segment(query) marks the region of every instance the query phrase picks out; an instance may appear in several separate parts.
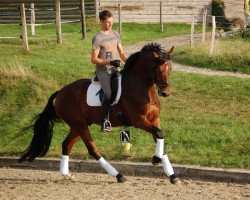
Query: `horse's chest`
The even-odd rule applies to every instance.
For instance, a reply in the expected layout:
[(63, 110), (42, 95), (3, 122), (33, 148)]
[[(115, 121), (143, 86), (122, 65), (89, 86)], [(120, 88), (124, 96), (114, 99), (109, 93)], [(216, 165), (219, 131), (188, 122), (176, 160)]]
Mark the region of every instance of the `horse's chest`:
[(152, 113), (156, 112), (159, 112), (160, 109), (158, 104), (149, 104), (148, 108), (148, 112), (154, 112)]
[(156, 105), (149, 105), (147, 111), (146, 115), (145, 115), (147, 120), (151, 121), (151, 120), (155, 119), (159, 116), (160, 110), (158, 106)]
[(153, 95), (149, 95), (149, 104), (151, 105), (158, 106), (159, 108), (160, 103), (159, 98), (157, 96)]
[(154, 105), (159, 106), (160, 102), (159, 103), (159, 99), (157, 95), (158, 94), (156, 94), (154, 89), (150, 89), (148, 93), (149, 101), (149, 103), (150, 105)]
[(159, 106), (159, 101), (157, 101), (154, 99), (150, 99), (149, 105), (150, 104), (152, 106)]
[(155, 114), (159, 113), (160, 109), (160, 103), (158, 98), (154, 95), (152, 96), (150, 96), (150, 101), (148, 105), (148, 113), (152, 113)]

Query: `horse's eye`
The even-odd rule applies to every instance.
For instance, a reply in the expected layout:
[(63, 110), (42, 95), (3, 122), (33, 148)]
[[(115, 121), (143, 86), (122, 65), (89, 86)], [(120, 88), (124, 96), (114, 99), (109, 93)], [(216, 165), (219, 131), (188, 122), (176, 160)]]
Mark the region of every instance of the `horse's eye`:
[(159, 59), (157, 59), (157, 64), (162, 65), (165, 63), (165, 60), (159, 57)]

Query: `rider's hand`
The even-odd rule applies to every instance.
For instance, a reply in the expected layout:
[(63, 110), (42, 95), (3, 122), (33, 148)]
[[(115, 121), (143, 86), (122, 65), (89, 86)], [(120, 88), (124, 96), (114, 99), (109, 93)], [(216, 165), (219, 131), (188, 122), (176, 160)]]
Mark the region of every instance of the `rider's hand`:
[(118, 71), (119, 70), (115, 67), (111, 67), (109, 70), (110, 74), (117, 73)]
[(120, 60), (112, 60), (111, 62), (110, 60), (110, 65), (115, 67), (116, 68), (120, 67), (121, 60), (120, 62)]

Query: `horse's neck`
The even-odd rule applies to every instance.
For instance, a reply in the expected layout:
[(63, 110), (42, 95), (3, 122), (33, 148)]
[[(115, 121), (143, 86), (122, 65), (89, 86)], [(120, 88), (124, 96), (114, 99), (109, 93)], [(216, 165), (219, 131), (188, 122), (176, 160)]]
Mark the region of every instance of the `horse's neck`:
[(140, 76), (135, 73), (136, 74), (132, 73), (127, 76), (123, 86), (123, 92), (127, 93), (124, 95), (127, 96), (130, 100), (133, 99), (136, 101), (143, 103), (150, 103), (154, 102), (156, 98), (158, 98), (157, 94), (155, 91), (154, 84), (150, 83), (150, 77), (145, 76), (145, 74)]
[(139, 84), (139, 88), (142, 84), (143, 86), (147, 85), (147, 87), (150, 87), (150, 82), (152, 82), (151, 77), (151, 71), (153, 63), (149, 62), (148, 62), (144, 59), (137, 62), (132, 68), (128, 78), (133, 81), (137, 81), (137, 84)]
[(124, 82), (124, 87), (125, 91), (128, 91), (128, 96), (131, 96), (138, 93), (140, 94), (139, 98), (143, 98), (148, 99), (152, 96), (155, 96), (155, 92), (151, 75), (151, 72), (153, 64), (152, 60), (144, 59), (140, 59), (132, 66), (131, 67), (130, 71), (126, 73), (125, 79)]
[(144, 75), (136, 74), (130, 74), (127, 78), (127, 80), (129, 87), (138, 88), (143, 88), (147, 89), (151, 87), (153, 84), (151, 82), (150, 77)]

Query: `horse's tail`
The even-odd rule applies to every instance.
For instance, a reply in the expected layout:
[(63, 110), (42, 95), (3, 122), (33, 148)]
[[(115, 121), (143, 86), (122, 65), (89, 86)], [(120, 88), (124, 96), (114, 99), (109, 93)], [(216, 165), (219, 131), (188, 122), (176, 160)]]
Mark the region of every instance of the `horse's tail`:
[(33, 127), (34, 134), (31, 142), (30, 145), (22, 156), (20, 157), (19, 162), (22, 162), (26, 160), (30, 162), (34, 160), (36, 157), (40, 157), (44, 156), (48, 152), (53, 134), (53, 127), (55, 122), (60, 120), (56, 113), (54, 107), (53, 100), (57, 97), (58, 91), (51, 95), (49, 99), (47, 104), (43, 111), (43, 112), (38, 115), (34, 124)]

